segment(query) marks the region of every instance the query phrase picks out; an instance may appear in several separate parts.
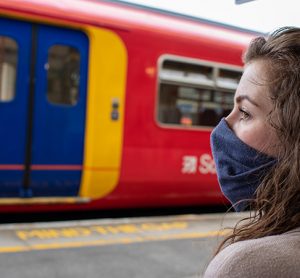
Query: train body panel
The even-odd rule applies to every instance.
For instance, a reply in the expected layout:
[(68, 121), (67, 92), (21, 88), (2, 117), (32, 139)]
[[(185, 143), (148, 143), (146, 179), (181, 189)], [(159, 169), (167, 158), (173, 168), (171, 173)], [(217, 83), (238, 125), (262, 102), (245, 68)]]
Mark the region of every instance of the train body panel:
[[(242, 70), (241, 54), (253, 35), (248, 32), (131, 7), (117, 3), (102, 1), (41, 1), (0, 1), (0, 12), (2, 20), (11, 20), (20, 23), (24, 26), (32, 24), (40, 28), (43, 45), (37, 44), (35, 83), (35, 109), (32, 115), (32, 139), (28, 134), (28, 125), (20, 129), (19, 138), (24, 137), (24, 144), (16, 150), (20, 158), (14, 162), (0, 158), (0, 181), (9, 182), (12, 177), (19, 179), (18, 192), (2, 197), (25, 197), (17, 200), (17, 207), (12, 198), (4, 201), (0, 211), (17, 210), (44, 210), (81, 209), (213, 204), (224, 202), (217, 181), (209, 144), (210, 133), (216, 122), (232, 105), (227, 99), (232, 97)], [(80, 78), (70, 70), (69, 75), (75, 80), (69, 93), (61, 99), (57, 99), (57, 93), (49, 97), (49, 88), (57, 83), (54, 75), (58, 73), (63, 55), (77, 59), (75, 73), (79, 74)], [(47, 205), (53, 197), (61, 197), (74, 196), (74, 205), (67, 204), (63, 199), (55, 206)], [(164, 106), (173, 109), (168, 115), (178, 110), (180, 115), (175, 122), (164, 117)], [(25, 122), (30, 105), (23, 99)], [(30, 83), (21, 90), (23, 95), (30, 95)], [(85, 204), (75, 204), (83, 197), (91, 200)], [(46, 197), (43, 204), (33, 201), (41, 196)], [(4, 172), (13, 165), (22, 168)], [(206, 112), (212, 112), (215, 118), (204, 116)], [(30, 39), (32, 29), (28, 28), (28, 35), (23, 37)], [(17, 77), (17, 85), (26, 81)], [(6, 132), (11, 132), (3, 123)], [(28, 60), (30, 49), (27, 55), (22, 53)], [(171, 105), (169, 99), (175, 99)], [(32, 143), (28, 148), (28, 139)], [(9, 157), (9, 148), (5, 157)], [(68, 35), (73, 36), (68, 42)], [(0, 31), (0, 36), (6, 35)], [(30, 71), (30, 61), (27, 66)]]
[[(120, 175), (123, 140), (124, 112), (126, 83), (127, 61), (127, 56), (126, 49), (121, 39), (114, 33), (109, 30), (89, 27), (88, 32), (91, 44), (90, 59), (90, 73), (87, 120), (85, 138), (86, 136), (84, 167), (84, 171), (80, 196), (95, 199), (102, 197), (111, 192), (118, 184)], [(113, 113), (117, 113), (117, 119), (112, 119)], [(114, 109), (114, 104), (119, 107)]]

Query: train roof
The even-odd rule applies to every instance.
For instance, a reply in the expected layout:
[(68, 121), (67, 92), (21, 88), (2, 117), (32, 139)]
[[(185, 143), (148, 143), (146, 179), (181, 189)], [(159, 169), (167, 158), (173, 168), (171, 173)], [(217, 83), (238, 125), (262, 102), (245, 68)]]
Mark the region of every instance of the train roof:
[(256, 32), (206, 20), (171, 12), (128, 3), (118, 0), (62, 0), (58, 1), (48, 0), (0, 0), (0, 13), (5, 14), (8, 12), (13, 13), (34, 15), (37, 17), (45, 17), (104, 27), (112, 28), (122, 31), (128, 31), (139, 30), (147, 32), (158, 32), (163, 35), (169, 36), (172, 35), (186, 39), (204, 39), (225, 41), (229, 43), (246, 46), (255, 35), (261, 34)]
[(132, 3), (121, 0), (99, 0), (103, 2), (119, 3), (122, 5), (124, 5), (132, 7), (143, 10), (147, 10), (153, 12), (166, 15), (193, 21), (203, 23), (220, 27), (224, 27), (228, 29), (240, 31), (246, 33), (257, 35), (263, 35), (265, 34), (258, 31), (253, 30), (232, 25), (219, 22), (206, 19), (189, 15), (175, 12), (158, 8), (156, 8), (140, 4)]

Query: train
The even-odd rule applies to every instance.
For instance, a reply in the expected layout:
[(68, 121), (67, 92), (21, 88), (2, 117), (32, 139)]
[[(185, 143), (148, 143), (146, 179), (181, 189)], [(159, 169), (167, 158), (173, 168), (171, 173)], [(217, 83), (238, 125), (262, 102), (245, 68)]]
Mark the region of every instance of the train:
[(211, 131), (221, 118), (226, 116), (233, 107), (233, 97), (243, 70), (241, 57), (244, 50), (254, 36), (255, 32), (178, 14), (117, 1), (99, 0), (39, 0), (0, 0), (0, 212), (13, 212), (92, 210), (179, 206), (210, 205), (226, 203), (218, 184), (209, 141)]

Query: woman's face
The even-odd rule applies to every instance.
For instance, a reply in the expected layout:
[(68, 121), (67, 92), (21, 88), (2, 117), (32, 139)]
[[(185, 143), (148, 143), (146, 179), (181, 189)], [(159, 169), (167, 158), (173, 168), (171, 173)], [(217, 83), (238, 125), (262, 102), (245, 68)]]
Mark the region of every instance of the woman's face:
[(229, 126), (240, 140), (255, 149), (271, 156), (276, 157), (278, 152), (276, 147), (278, 140), (274, 130), (267, 121), (267, 116), (273, 110), (273, 105), (269, 97), (267, 87), (263, 85), (266, 78), (265, 73), (267, 69), (263, 61), (255, 61), (246, 65), (245, 69), (236, 92), (235, 94), (234, 107), (231, 113), (225, 118)]

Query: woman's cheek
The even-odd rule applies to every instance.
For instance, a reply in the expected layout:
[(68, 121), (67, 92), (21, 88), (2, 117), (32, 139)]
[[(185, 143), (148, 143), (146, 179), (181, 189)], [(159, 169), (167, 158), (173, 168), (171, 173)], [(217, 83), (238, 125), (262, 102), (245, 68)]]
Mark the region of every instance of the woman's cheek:
[(246, 144), (254, 148), (256, 148), (258, 142), (257, 141), (256, 139), (255, 141), (255, 136), (253, 136), (253, 133), (249, 132), (245, 131), (247, 132), (241, 132), (239, 137), (239, 135), (238, 134), (239, 139), (245, 143)]
[(255, 149), (259, 151), (262, 151), (263, 147), (264, 148), (266, 137), (264, 133), (266, 133), (264, 131), (256, 128), (250, 128), (252, 129), (246, 128), (248, 129), (244, 128), (245, 129), (242, 129), (238, 132), (237, 137), (246, 144)]
[(264, 126), (264, 127), (241, 131), (239, 135), (237, 135), (239, 138), (241, 140), (246, 144), (251, 147), (261, 152), (271, 156), (276, 157), (278, 151), (277, 144), (278, 141), (276, 136), (273, 131), (269, 128)]

